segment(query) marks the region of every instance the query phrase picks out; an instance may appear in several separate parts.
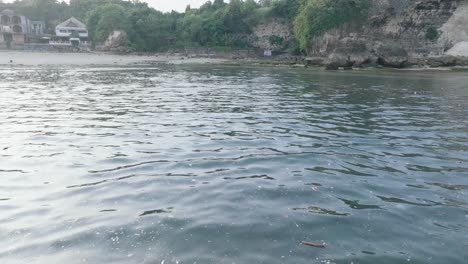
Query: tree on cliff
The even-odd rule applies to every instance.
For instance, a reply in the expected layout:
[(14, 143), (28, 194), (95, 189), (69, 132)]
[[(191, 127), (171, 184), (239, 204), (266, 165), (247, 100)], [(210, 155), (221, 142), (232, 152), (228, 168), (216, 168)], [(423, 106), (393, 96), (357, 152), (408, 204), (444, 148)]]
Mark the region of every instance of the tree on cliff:
[(127, 14), (125, 10), (122, 6), (115, 4), (105, 4), (94, 9), (88, 14), (88, 18), (87, 23), (89, 33), (92, 39), (98, 42), (104, 42), (108, 37), (114, 30), (120, 30), (127, 31), (129, 27), (128, 18)]
[[(103, 43), (112, 31), (121, 30), (127, 33), (132, 47), (139, 51), (154, 51), (163, 50), (173, 46), (182, 47), (201, 46), (205, 47), (222, 46), (229, 48), (244, 48), (250, 45), (249, 38), (254, 29), (260, 22), (267, 23), (273, 20), (280, 21), (294, 28), (294, 36), (302, 50), (306, 50), (313, 39), (326, 31), (346, 24), (357, 23), (365, 18), (371, 0), (259, 0), (212, 0), (205, 3), (199, 8), (191, 8), (182, 13), (175, 12), (167, 13), (160, 12), (150, 7), (144, 2), (137, 0), (71, 0), (67, 3), (61, 0), (18, 0), (12, 3), (0, 3), (0, 10), (11, 9), (23, 14), (32, 19), (46, 21), (49, 32), (53, 34), (55, 25), (72, 16), (87, 22), (88, 29), (93, 43)], [(296, 41), (292, 40), (294, 49), (289, 48), (296, 51)], [(270, 39), (277, 43), (279, 39)]]
[(331, 29), (339, 27), (346, 23), (361, 23), (367, 17), (367, 13), (370, 7), (370, 0), (305, 0), (294, 22), (294, 32), (301, 49), (306, 50), (309, 46), (314, 37), (316, 37)]
[(295, 21), (294, 20), (298, 13), (303, 0), (276, 0), (278, 1), (274, 1), (271, 5), (271, 15), (274, 17), (284, 18), (289, 22)]

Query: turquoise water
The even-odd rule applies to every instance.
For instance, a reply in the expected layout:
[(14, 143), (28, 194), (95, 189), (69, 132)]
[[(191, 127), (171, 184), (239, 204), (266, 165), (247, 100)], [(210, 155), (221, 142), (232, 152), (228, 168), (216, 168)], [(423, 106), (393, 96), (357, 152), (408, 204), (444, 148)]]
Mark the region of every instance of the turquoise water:
[[(206, 66), (96, 67), (4, 67), (0, 71), (0, 260), (1, 264), (20, 263), (269, 263), (442, 263), (463, 264), (468, 258), (468, 76), (464, 73), (373, 72), (319, 72), (296, 70)], [(324, 249), (302, 245), (301, 241), (326, 244)]]

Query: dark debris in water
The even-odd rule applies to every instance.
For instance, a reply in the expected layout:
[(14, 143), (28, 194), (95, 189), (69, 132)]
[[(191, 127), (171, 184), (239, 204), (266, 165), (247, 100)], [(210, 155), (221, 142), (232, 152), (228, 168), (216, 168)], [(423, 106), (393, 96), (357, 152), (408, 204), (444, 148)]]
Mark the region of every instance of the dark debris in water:
[(0, 198), (0, 201), (6, 201), (10, 200), (10, 198)]
[(304, 245), (312, 247), (320, 248), (324, 248), (326, 247), (325, 244), (321, 243), (317, 243), (313, 242), (302, 241), (301, 243)]
[(118, 210), (115, 209), (106, 209), (104, 210), (99, 211), (101, 212), (114, 212)]

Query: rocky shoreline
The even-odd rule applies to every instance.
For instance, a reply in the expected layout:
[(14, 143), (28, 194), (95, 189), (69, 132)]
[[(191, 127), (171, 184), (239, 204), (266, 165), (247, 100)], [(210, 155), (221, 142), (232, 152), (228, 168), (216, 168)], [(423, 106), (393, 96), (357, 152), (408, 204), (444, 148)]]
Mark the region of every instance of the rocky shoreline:
[(431, 68), (464, 66), (468, 66), (468, 57), (461, 57), (446, 55), (434, 57), (412, 57), (400, 56), (378, 57), (363, 57), (358, 54), (347, 55), (349, 56), (339, 55), (333, 55), (327, 58), (306, 58), (306, 65), (322, 66), (329, 70), (334, 70), (352, 68), (381, 67), (402, 69), (405, 68)]
[(207, 56), (203, 54), (189, 54), (189, 55), (165, 53), (121, 53), (101, 52), (79, 53), (10, 51), (8, 52), (0, 52), (0, 65), (16, 66), (29, 65), (39, 66), (78, 65), (91, 65), (138, 66), (167, 64), (174, 65), (199, 64), (211, 64), (231, 66), (287, 67), (292, 68), (299, 68), (314, 67), (329, 70), (344, 70), (370, 68), (379, 68), (386, 69), (390, 68), (403, 69), (468, 69), (468, 57), (454, 56), (422, 57), (405, 57), (401, 56), (385, 57), (365, 57), (358, 54), (342, 55), (337, 54), (327, 57), (309, 57), (282, 55), (267, 58), (259, 56), (244, 56), (240, 57), (235, 54), (230, 55), (225, 53), (221, 56)]
[(253, 65), (276, 66), (303, 67), (315, 66), (316, 67), (322, 67), (327, 70), (337, 70), (357, 68), (394, 68), (398, 69), (411, 68), (429, 68), (452, 67), (468, 67), (468, 57), (462, 56), (445, 55), (433, 56), (411, 56), (405, 50), (396, 48), (397, 49), (381, 50), (375, 54), (359, 52), (354, 52), (333, 53), (327, 57), (323, 56), (312, 57), (300, 56), (293, 56), (285, 53), (270, 57), (266, 57), (253, 53), (226, 52), (209, 54), (203, 53), (188, 53), (184, 54), (168, 52), (164, 53), (128, 53), (123, 55), (156, 57), (171, 63), (184, 64), (188, 63), (207, 62), (212, 62), (233, 65)]
[[(400, 56), (378, 57), (366, 57), (359, 54), (341, 55), (343, 54), (333, 54), (328, 57), (310, 57), (288, 56), (281, 56), (270, 58), (253, 57), (251, 58), (223, 58), (225, 64), (236, 65), (234, 64), (243, 65), (276, 66), (284, 66), (297, 68), (302, 67), (317, 67), (329, 70), (343, 70), (369, 68), (405, 69), (423, 69), (452, 68), (468, 68), (468, 57), (446, 55), (430, 57), (410, 57)], [(193, 56), (190, 58), (195, 58), (198, 56)]]

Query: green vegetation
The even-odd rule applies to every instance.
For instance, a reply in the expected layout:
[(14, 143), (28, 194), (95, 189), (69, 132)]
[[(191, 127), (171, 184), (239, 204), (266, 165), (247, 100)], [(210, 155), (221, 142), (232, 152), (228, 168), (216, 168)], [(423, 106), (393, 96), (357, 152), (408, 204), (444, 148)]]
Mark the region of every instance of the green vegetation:
[(437, 29), (433, 27), (429, 27), (426, 32), (425, 36), (427, 40), (434, 41), (438, 39), (439, 37), (439, 33)]
[(283, 38), (279, 36), (273, 35), (269, 37), (269, 41), (271, 45), (279, 45), (279, 46), (284, 44), (284, 38)]
[(145, 3), (138, 0), (71, 0), (67, 3), (54, 0), (18, 0), (12, 3), (4, 3), (0, 0), (0, 10), (11, 9), (23, 14), (33, 20), (41, 20), (46, 22), (48, 33), (53, 34), (55, 25), (72, 16), (76, 17), (87, 24), (92, 42), (103, 43), (113, 30), (122, 30), (126, 32), (129, 38), (129, 45), (136, 51), (158, 51), (170, 48), (198, 47), (245, 48), (250, 46), (250, 36), (254, 27), (260, 23), (273, 19), (282, 21), (294, 29), (295, 39), (287, 43), (279, 36), (273, 36), (269, 39), (271, 44), (287, 47), (290, 52), (295, 53), (306, 50), (312, 38), (328, 30), (349, 22), (360, 22), (365, 15), (368, 9), (369, 0), (232, 0), (226, 3), (222, 0), (208, 1), (199, 8), (195, 9), (188, 6), (184, 13), (173, 12), (163, 13), (150, 7)]
[(116, 4), (110, 3), (98, 7), (94, 9), (88, 13), (87, 25), (89, 33), (92, 39), (97, 42), (104, 42), (110, 34), (115, 30), (122, 30), (127, 31), (129, 28), (129, 22), (128, 15), (125, 11), (123, 6)]
[(339, 27), (346, 23), (351, 23), (358, 24), (366, 19), (370, 4), (369, 0), (305, 0), (302, 5), (298, 14), (294, 22), (294, 32), (297, 40), (298, 40), (300, 48), (304, 50), (308, 48), (312, 39), (328, 30)]

